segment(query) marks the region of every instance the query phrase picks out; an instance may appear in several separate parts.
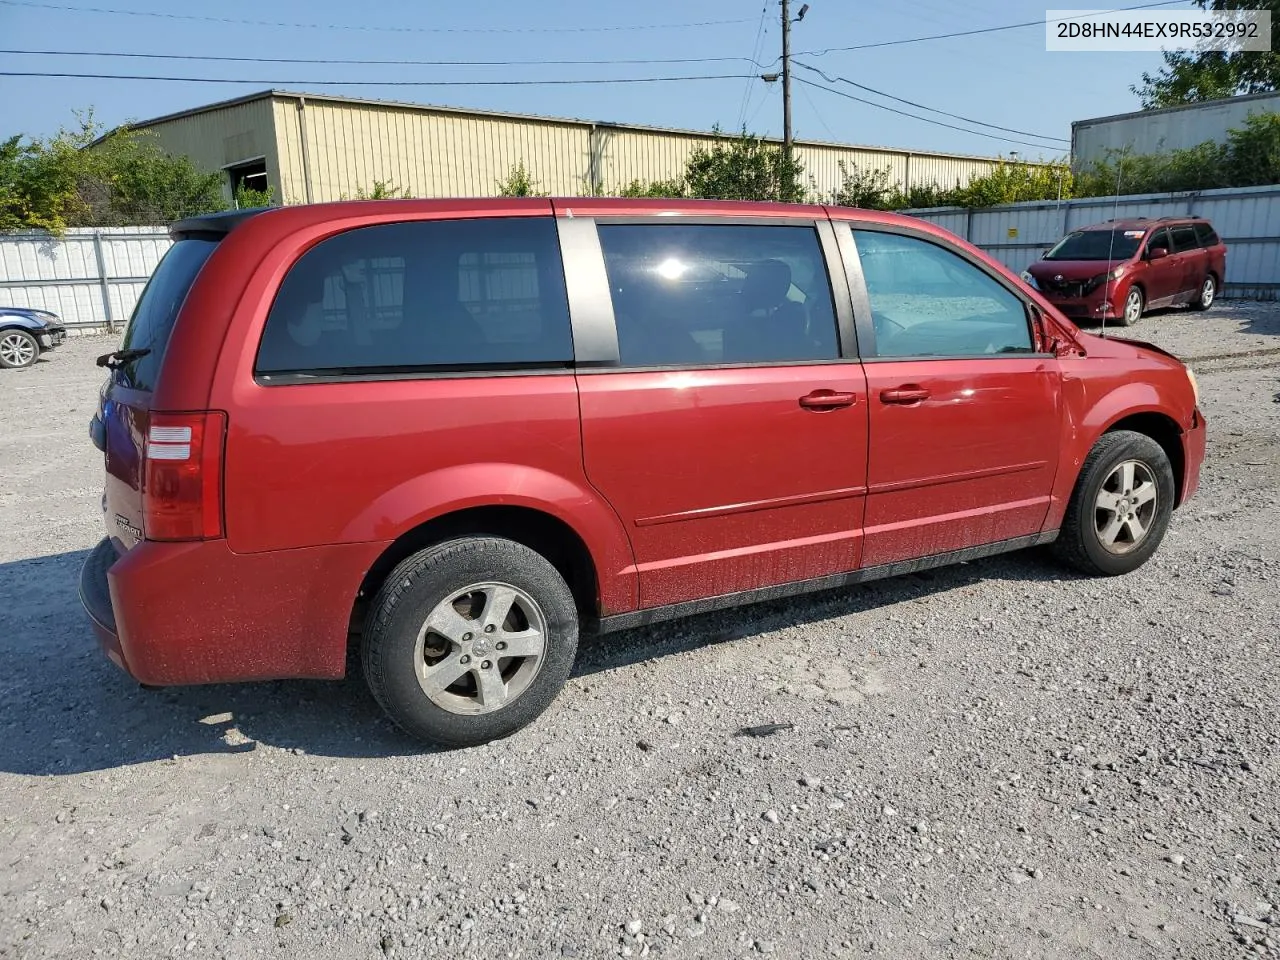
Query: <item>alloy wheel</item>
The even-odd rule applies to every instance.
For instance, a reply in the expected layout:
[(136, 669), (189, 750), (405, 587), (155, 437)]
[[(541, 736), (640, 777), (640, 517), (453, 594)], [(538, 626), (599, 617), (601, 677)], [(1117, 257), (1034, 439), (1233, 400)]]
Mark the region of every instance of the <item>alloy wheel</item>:
[(21, 333), (12, 332), (0, 339), (0, 356), (10, 367), (24, 367), (34, 362), (37, 348), (31, 338)]
[(1154, 474), (1146, 462), (1130, 459), (1118, 464), (1106, 477), (1095, 499), (1095, 529), (1101, 546), (1110, 553), (1121, 555), (1131, 552), (1145, 540), (1151, 530), (1158, 506), (1158, 490)]
[(419, 631), (414, 648), (414, 668), (423, 693), (435, 704), (450, 713), (469, 715), (487, 714), (502, 709), (526, 691), (542, 667), (547, 641), (547, 619), (536, 601), (527, 593), (507, 583), (489, 582), (472, 584), (452, 594), (435, 607)]

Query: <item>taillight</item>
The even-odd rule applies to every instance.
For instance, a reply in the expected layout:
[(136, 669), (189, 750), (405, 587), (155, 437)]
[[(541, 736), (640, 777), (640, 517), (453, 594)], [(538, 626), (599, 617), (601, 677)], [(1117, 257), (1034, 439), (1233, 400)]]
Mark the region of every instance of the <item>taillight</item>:
[(149, 418), (145, 454), (145, 478), (143, 490), (144, 531), (147, 539), (159, 541), (180, 541), (210, 539), (222, 536), (222, 462), (226, 417), (219, 411), (186, 414), (152, 413)]

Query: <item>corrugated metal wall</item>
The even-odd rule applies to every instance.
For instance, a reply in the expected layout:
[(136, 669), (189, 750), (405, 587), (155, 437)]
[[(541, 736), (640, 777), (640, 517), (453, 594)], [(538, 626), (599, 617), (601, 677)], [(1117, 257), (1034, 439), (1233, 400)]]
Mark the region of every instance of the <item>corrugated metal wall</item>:
[[(434, 110), (412, 106), (276, 95), (273, 110), (284, 202), (307, 202), (306, 173), (310, 172), (312, 202), (349, 198), (381, 181), (420, 197), (491, 196), (516, 163), (523, 162), (540, 192), (572, 196), (591, 192), (593, 182), (601, 193), (616, 192), (636, 180), (649, 182), (680, 177), (693, 150), (714, 145), (715, 137), (687, 132)], [(805, 169), (805, 180), (819, 197), (828, 198), (841, 184), (840, 162), (850, 169), (885, 169), (898, 184), (955, 186), (993, 169), (998, 160), (825, 144), (797, 143), (797, 155)]]
[(155, 134), (162, 148), (169, 153), (188, 156), (200, 169), (218, 171), (228, 166), (261, 157), (265, 158), (269, 185), (281, 182), (280, 158), (274, 128), (275, 120), (271, 100), (264, 98), (180, 117), (146, 127)]
[(158, 227), (129, 227), (125, 228), (71, 229), (61, 240), (39, 235), (0, 235), (0, 300), (6, 305), (31, 307), (53, 311), (73, 326), (102, 327), (112, 323), (118, 327), (128, 319), (149, 276), (171, 243), (165, 230)]
[(1225, 143), (1231, 127), (1240, 127), (1251, 113), (1280, 112), (1280, 93), (1245, 96), (1215, 101), (1079, 121), (1072, 123), (1072, 167), (1077, 170), (1104, 159), (1110, 150), (1125, 150), (1137, 155), (1158, 153), (1196, 146), (1207, 141)]
[[(588, 126), (517, 120), (479, 115), (428, 112), (397, 107), (305, 100), (300, 111), (297, 100), (277, 99), (274, 110), (283, 175), (283, 198), (288, 204), (307, 201), (305, 170), (309, 168), (313, 203), (354, 197), (381, 181), (417, 197), (486, 196), (498, 193), (496, 183), (522, 160), (543, 192), (574, 194), (583, 192), (589, 162)], [(303, 127), (306, 131), (306, 157), (303, 150)]]
[(1228, 246), (1225, 295), (1259, 299), (1280, 298), (1280, 185), (1204, 191), (1197, 194), (1161, 195), (1077, 199), (1058, 203), (1032, 202), (972, 211), (951, 207), (909, 211), (913, 216), (932, 221), (983, 249), (1010, 268), (1020, 271), (1039, 258), (1042, 252), (1071, 230), (1115, 218), (1200, 215), (1210, 221)]

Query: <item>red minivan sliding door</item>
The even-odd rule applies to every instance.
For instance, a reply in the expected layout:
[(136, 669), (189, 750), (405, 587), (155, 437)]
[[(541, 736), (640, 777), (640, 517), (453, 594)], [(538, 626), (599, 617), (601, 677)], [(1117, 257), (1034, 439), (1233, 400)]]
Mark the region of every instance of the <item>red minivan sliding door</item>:
[[(867, 400), (863, 369), (854, 359), (842, 360), (827, 256), (838, 257), (829, 224), (810, 221), (707, 222), (651, 217), (642, 222), (602, 222), (597, 227), (607, 275), (608, 304), (617, 338), (617, 362), (577, 371), (587, 477), (619, 513), (633, 542), (642, 608), (672, 604), (852, 571), (859, 563), (867, 442)], [(842, 275), (836, 281), (847, 330), (851, 328), (846, 287)]]
[(1037, 354), (1024, 302), (987, 272), (930, 236), (838, 226), (842, 250), (855, 265), (851, 274), (860, 345), (867, 373), (870, 438), (863, 558), (864, 568), (1039, 534), (1046, 516), (1058, 461), (1061, 427), (1059, 364), (1055, 357)]

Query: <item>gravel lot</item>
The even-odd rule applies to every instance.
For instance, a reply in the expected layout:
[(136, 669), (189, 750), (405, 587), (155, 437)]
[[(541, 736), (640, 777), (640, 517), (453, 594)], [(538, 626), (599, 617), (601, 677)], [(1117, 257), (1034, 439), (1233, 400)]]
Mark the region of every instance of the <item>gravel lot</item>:
[[(1034, 554), (1016, 554), (795, 602), (771, 604), (585, 643), (576, 677), (537, 725), (504, 742), (460, 753), (422, 753), (382, 719), (358, 676), (335, 684), (291, 682), (146, 692), (99, 655), (75, 594), (79, 563), (101, 535), (101, 461), (85, 435), (101, 376), (90, 361), (108, 342), (75, 340), (28, 372), (0, 372), (0, 633), (5, 667), (0, 682), (0, 957), (567, 957), (640, 956), (1196, 958), (1280, 955), (1280, 702), (1280, 306), (1222, 302), (1207, 315), (1166, 312), (1130, 331), (1197, 361), (1211, 438), (1201, 494), (1179, 514), (1157, 558), (1132, 577), (1106, 581), (1074, 578)], [(743, 725), (794, 724), (770, 737), (735, 736)]]

